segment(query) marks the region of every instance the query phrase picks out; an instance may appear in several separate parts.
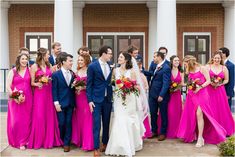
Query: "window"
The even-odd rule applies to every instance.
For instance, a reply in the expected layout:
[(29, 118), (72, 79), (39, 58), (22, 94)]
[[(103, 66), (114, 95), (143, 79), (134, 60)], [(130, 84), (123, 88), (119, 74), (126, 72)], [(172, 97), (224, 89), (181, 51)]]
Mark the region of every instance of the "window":
[(51, 52), (52, 33), (43, 33), (31, 32), (29, 33), (25, 33), (25, 44), (27, 48), (28, 48), (30, 52), (29, 51), (30, 55), (30, 60), (36, 61), (35, 60), (37, 56), (37, 52), (38, 48), (42, 47), (45, 48), (46, 48)]

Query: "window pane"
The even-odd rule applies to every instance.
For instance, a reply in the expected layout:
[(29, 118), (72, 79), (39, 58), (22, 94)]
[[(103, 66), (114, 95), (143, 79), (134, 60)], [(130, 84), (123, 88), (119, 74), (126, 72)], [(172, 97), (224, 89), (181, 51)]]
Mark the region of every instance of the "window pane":
[(138, 48), (139, 50), (140, 48), (140, 39), (131, 39), (131, 45), (132, 45)]
[(99, 49), (101, 45), (101, 39), (91, 39), (91, 47), (92, 51), (99, 51)]
[(207, 64), (206, 63), (206, 54), (198, 54), (198, 59), (199, 63), (201, 63), (203, 65)]
[(103, 45), (106, 45), (112, 48), (113, 48), (113, 40), (111, 39), (103, 39)]
[(206, 51), (206, 39), (198, 39), (198, 51)]
[(193, 52), (191, 51), (195, 51), (195, 39), (188, 39), (187, 43), (188, 41), (188, 51)]
[(37, 39), (30, 39), (29, 43), (29, 47), (30, 51), (37, 51), (38, 47)]
[(40, 47), (42, 47), (48, 49), (48, 39), (40, 39)]
[(126, 51), (127, 50), (129, 45), (128, 44), (128, 39), (119, 39), (119, 51)]

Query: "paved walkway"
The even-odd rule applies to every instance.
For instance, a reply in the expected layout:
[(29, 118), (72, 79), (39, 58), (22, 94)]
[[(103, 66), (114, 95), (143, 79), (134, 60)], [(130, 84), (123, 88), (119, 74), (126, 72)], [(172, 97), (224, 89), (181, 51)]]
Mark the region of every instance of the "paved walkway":
[[(160, 142), (155, 139), (149, 139), (144, 141), (144, 149), (136, 153), (136, 156), (217, 156), (219, 155), (219, 151), (217, 146), (213, 145), (206, 145), (202, 148), (197, 148), (195, 147), (195, 143), (184, 143), (179, 140), (180, 139), (172, 140), (168, 140), (161, 142)], [(6, 112), (0, 112), (1, 120), (0, 127), (1, 125), (1, 156), (22, 156), (27, 157), (31, 156), (36, 157), (56, 157), (65, 156), (69, 157), (80, 156), (91, 156), (94, 154), (91, 152), (85, 152), (77, 148), (73, 147), (71, 151), (68, 153), (64, 153), (62, 149), (62, 148), (45, 149), (33, 150), (24, 150), (24, 151), (10, 147), (7, 143), (6, 128)]]

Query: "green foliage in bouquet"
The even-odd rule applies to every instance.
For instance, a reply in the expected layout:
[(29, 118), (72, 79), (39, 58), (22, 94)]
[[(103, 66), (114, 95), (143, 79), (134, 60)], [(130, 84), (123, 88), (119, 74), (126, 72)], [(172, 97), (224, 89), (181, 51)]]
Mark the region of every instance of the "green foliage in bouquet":
[(219, 147), (220, 155), (225, 156), (235, 156), (235, 136), (232, 136), (230, 137), (224, 142), (219, 145)]

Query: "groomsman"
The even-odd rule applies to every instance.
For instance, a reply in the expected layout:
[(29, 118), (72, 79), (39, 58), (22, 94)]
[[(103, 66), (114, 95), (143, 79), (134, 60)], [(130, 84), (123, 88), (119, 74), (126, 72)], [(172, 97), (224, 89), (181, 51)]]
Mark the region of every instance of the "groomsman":
[(61, 69), (53, 73), (52, 78), (52, 84), (53, 88), (52, 88), (54, 104), (57, 112), (58, 122), (59, 122), (60, 136), (62, 140), (64, 143), (64, 152), (69, 152), (70, 150), (70, 146), (72, 130), (72, 116), (73, 110), (75, 103), (75, 93), (74, 89), (71, 88), (71, 85), (74, 80), (74, 76), (72, 70), (71, 72), (73, 62), (72, 57), (73, 59), (73, 56), (69, 54), (65, 53), (60, 55), (61, 65), (62, 65)]
[(97, 59), (91, 56), (91, 51), (88, 47), (84, 46), (80, 48), (79, 47), (78, 53), (77, 51), (78, 55), (82, 54), (86, 54), (90, 56), (91, 63), (92, 62), (93, 62), (97, 60)]
[(166, 136), (167, 126), (168, 121), (167, 114), (167, 108), (170, 95), (169, 90), (170, 85), (171, 81), (171, 70), (168, 63), (164, 60), (166, 58), (165, 57), (164, 53), (158, 51), (154, 53), (154, 63), (157, 64), (156, 68), (154, 71), (150, 86), (149, 95), (149, 102), (151, 118), (152, 133), (152, 137), (156, 137), (158, 128), (157, 124), (158, 110), (160, 107), (161, 121), (161, 126), (160, 135), (158, 139), (160, 141), (161, 141), (165, 140)]
[(61, 44), (58, 42), (54, 42), (52, 45), (52, 53), (49, 58), (49, 61), (52, 66), (54, 66), (56, 63), (56, 59), (59, 54), (61, 51)]
[(225, 87), (227, 95), (230, 108), (231, 110), (232, 104), (232, 97), (234, 97), (234, 91), (235, 77), (234, 79), (235, 71), (235, 67), (234, 63), (233, 63), (228, 59), (230, 54), (230, 52), (228, 48), (224, 47), (223, 47), (219, 49), (222, 53), (223, 60), (229, 72), (229, 81), (226, 85), (225, 83)]

